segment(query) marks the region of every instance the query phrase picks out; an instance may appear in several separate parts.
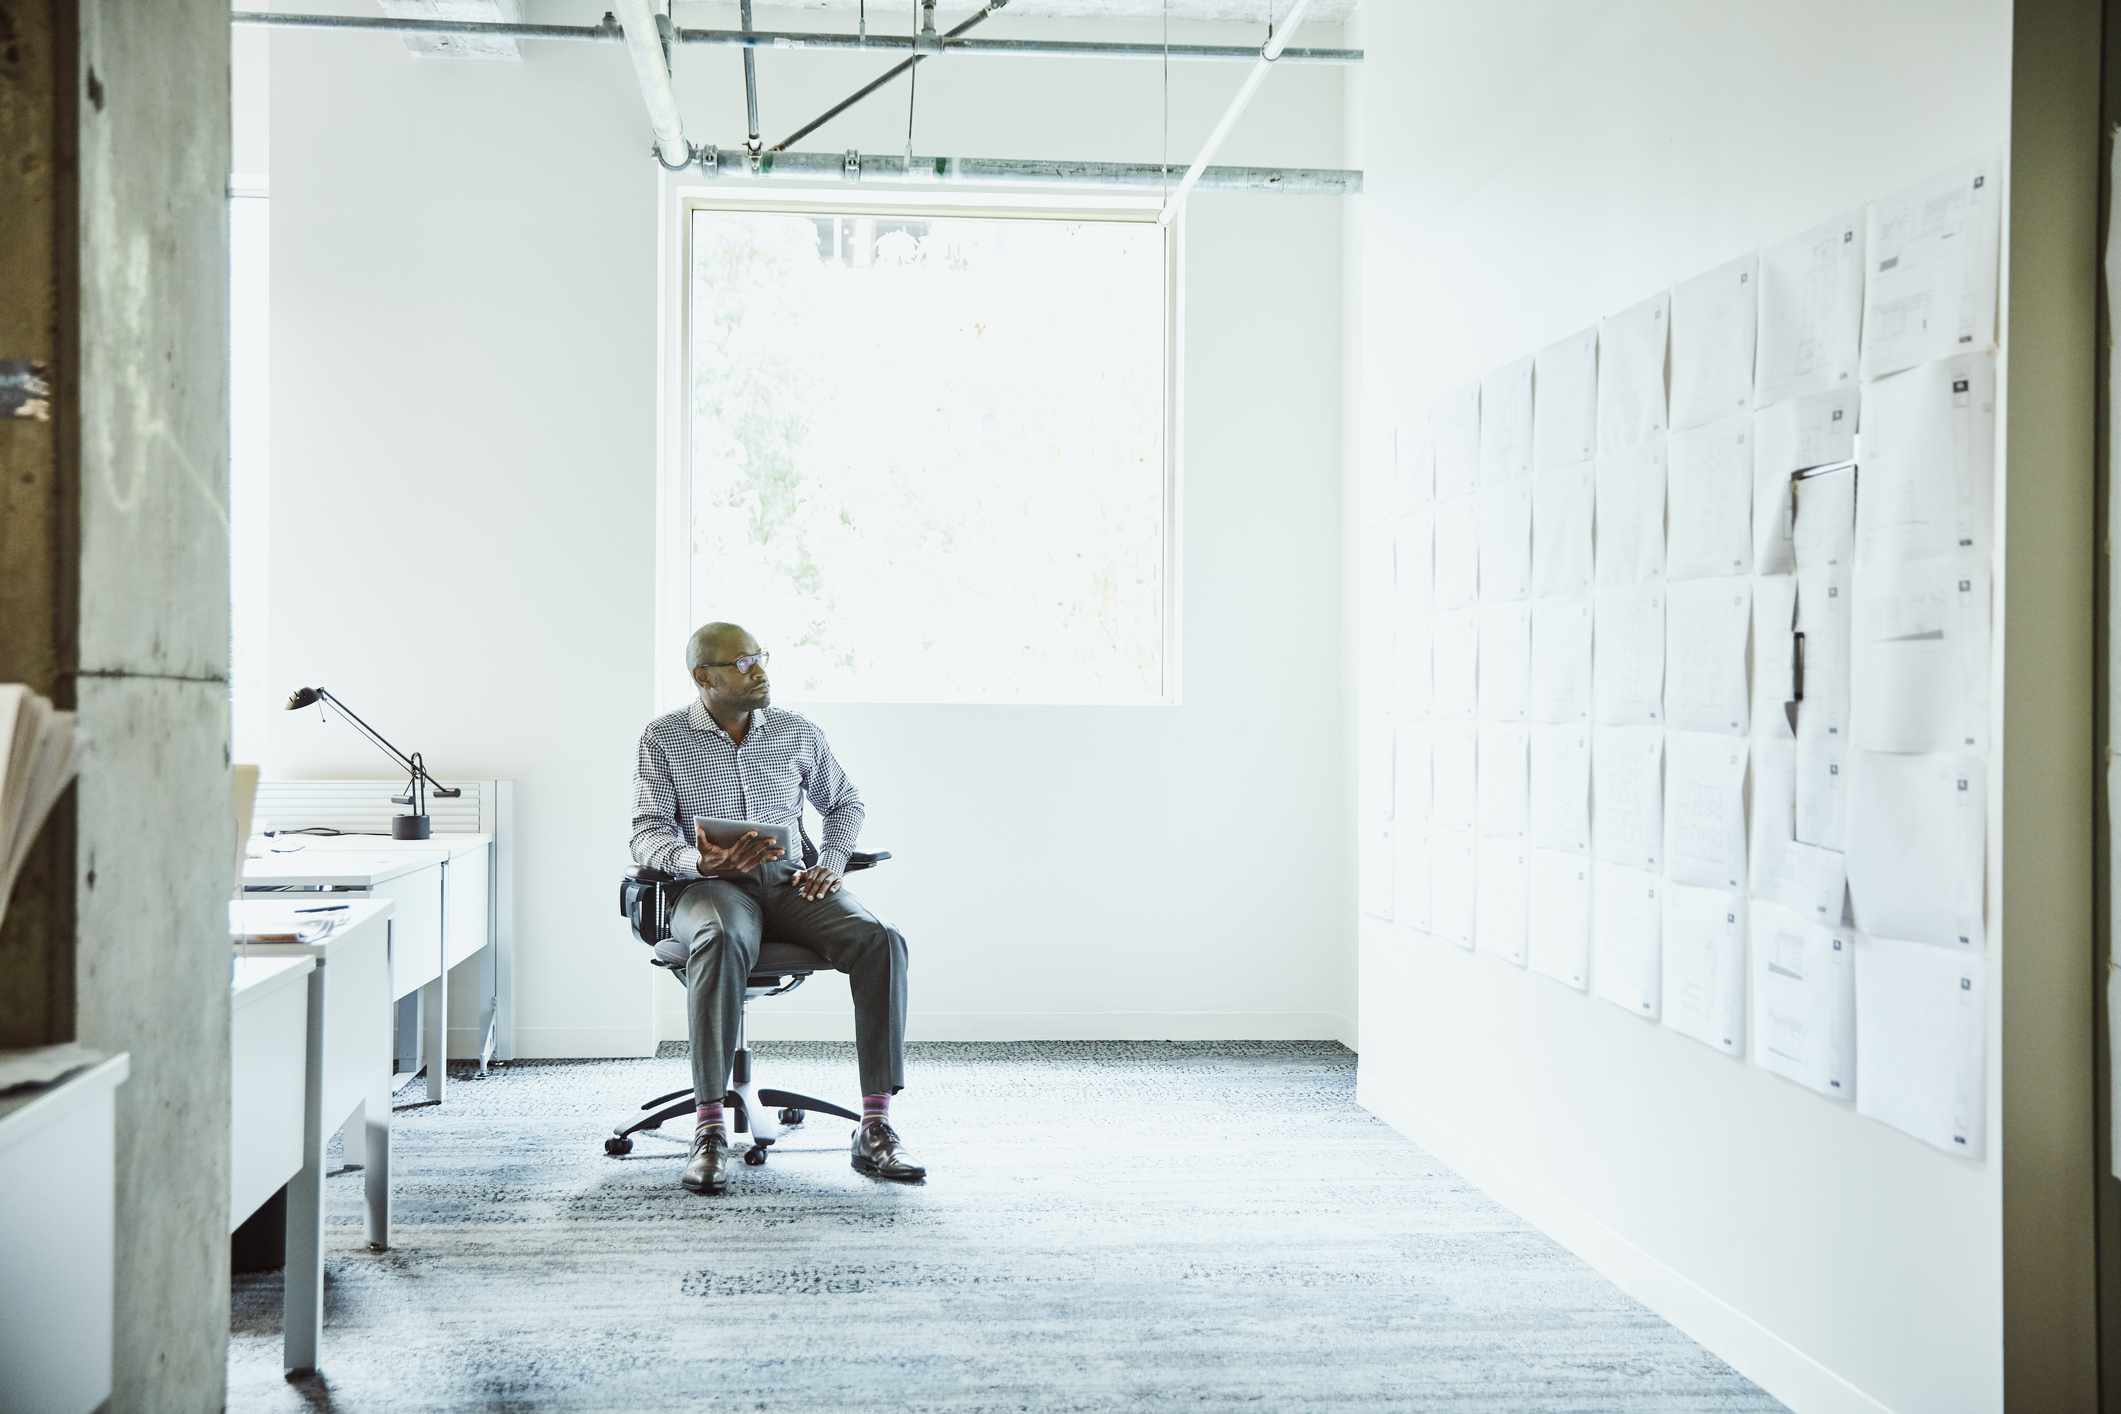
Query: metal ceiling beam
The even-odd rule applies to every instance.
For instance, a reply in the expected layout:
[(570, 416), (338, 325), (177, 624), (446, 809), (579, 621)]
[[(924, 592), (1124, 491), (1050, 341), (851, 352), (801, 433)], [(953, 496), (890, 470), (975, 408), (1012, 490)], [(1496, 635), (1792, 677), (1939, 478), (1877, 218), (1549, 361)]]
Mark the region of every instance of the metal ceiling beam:
[[(882, 87), (902, 73), (908, 72), (929, 56), (924, 53), (914, 53), (792, 133), (769, 149), (776, 153), (783, 152)], [(1010, 0), (989, 0), (984, 6), (943, 36), (945, 42), (959, 38), (1008, 4)]]
[(1295, 34), (1306, 16), (1311, 0), (1296, 0), (1281, 27), (1270, 36), (1253, 66), (1176, 189), (1167, 200), (1159, 218), (1160, 224), (1168, 226), (1182, 210), (1188, 196), (1201, 180), (1215, 156), (1269, 72), (1287, 51), (1285, 45), (1287, 38)]
[(692, 148), (685, 138), (658, 21), (647, 0), (614, 0), (614, 6), (655, 136), (657, 156), (665, 167), (673, 170), (685, 167), (692, 159)]
[[(918, 186), (954, 185), (1090, 187), (1157, 190), (1169, 183), (1170, 170), (1162, 164), (1026, 159), (1006, 159), (859, 153), (797, 152), (768, 153), (754, 166), (735, 157), (724, 163), (717, 148), (698, 149), (696, 172), (710, 178), (782, 180)], [(1197, 182), (1199, 189), (1293, 194), (1356, 195), (1362, 191), (1363, 175), (1359, 170), (1320, 168), (1213, 166), (1204, 169)]]

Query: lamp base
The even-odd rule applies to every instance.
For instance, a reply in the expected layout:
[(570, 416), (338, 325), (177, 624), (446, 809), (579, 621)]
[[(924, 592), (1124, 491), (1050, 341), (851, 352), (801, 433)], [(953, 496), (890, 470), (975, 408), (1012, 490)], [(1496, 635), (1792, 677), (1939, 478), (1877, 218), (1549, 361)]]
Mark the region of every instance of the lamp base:
[(393, 817), (391, 823), (391, 835), (395, 840), (423, 840), (431, 838), (431, 816), (424, 814), (415, 815), (407, 814)]

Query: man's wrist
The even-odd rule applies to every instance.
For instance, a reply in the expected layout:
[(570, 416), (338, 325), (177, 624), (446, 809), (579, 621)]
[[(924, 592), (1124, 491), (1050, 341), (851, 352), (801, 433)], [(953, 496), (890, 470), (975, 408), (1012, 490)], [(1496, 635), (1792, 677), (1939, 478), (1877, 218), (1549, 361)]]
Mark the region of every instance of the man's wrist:
[(701, 853), (695, 846), (682, 846), (676, 861), (679, 867), (678, 872), (688, 872), (695, 877), (704, 877)]
[(816, 867), (828, 869), (836, 875), (844, 876), (849, 860), (849, 852), (834, 848), (825, 848), (820, 850)]

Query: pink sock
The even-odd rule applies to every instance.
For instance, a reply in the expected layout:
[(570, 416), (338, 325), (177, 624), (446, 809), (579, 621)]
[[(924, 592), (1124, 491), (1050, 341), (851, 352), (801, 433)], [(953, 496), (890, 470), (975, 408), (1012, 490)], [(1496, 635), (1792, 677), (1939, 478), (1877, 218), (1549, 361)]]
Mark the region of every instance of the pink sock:
[(696, 1127), (700, 1125), (709, 1125), (726, 1130), (723, 1105), (719, 1102), (696, 1105)]
[(863, 1122), (871, 1120), (888, 1120), (888, 1115), (890, 1096), (886, 1094), (869, 1094), (863, 1096)]

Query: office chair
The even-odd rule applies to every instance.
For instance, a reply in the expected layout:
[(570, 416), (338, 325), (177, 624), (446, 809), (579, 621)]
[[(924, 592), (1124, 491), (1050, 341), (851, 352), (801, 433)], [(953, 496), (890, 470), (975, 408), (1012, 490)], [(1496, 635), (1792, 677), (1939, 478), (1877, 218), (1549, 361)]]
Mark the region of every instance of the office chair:
[[(729, 1090), (723, 1102), (730, 1109), (734, 1135), (748, 1133), (752, 1143), (743, 1153), (746, 1165), (759, 1166), (784, 1129), (798, 1126), (812, 1110), (860, 1122), (860, 1113), (807, 1095), (755, 1085), (741, 1011)], [(653, 947), (671, 940), (669, 921), (682, 885), (690, 883), (653, 868), (639, 866), (620, 880), (620, 911), (634, 936)], [(796, 944), (765, 938), (746, 982), (745, 1010), (753, 997), (783, 995), (801, 985), (816, 970), (833, 970), (821, 956)], [(693, 1113), (696, 1101), (690, 1083), (681, 1089), (654, 1097), (639, 1106), (644, 1115), (616, 1128), (604, 1141), (605, 1152), (616, 1157), (631, 1153), (634, 1133), (658, 1129), (665, 1120)], [(685, 986), (685, 958), (673, 956), (673, 949), (658, 947), (652, 962)], [(868, 869), (892, 857), (888, 851), (851, 854), (846, 874)]]

